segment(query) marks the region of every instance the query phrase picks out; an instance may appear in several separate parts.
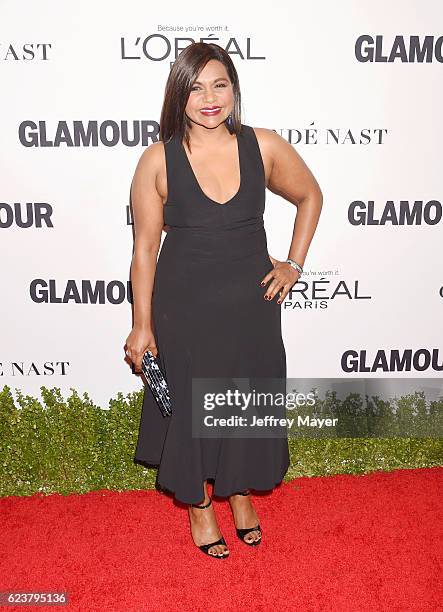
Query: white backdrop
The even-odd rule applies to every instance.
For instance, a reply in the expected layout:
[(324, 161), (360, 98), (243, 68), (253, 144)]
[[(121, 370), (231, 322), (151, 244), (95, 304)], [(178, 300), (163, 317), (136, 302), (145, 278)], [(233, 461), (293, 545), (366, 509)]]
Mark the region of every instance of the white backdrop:
[[(442, 97), (442, 6), (440, 1), (373, 1), (364, 5), (354, 0), (305, 2), (194, 4), (174, 1), (158, 5), (137, 0), (129, 3), (76, 1), (75, 5), (46, 0), (29, 2), (1, 2), (0, 66), (2, 82), (0, 235), (2, 273), (0, 383), (39, 397), (40, 385), (85, 391), (104, 408), (115, 394), (142, 388), (142, 382), (125, 363), (123, 345), (131, 327), (131, 306), (127, 299), (111, 302), (127, 284), (132, 250), (132, 227), (127, 217), (131, 179), (145, 144), (125, 145), (118, 130), (116, 142), (110, 143), (114, 128), (127, 123), (130, 137), (143, 121), (150, 131), (157, 129), (166, 78), (177, 53), (192, 40), (214, 41), (230, 51), (240, 77), (243, 124), (273, 129), (293, 143), (315, 175), (325, 196), (322, 214), (296, 293), (281, 307), (289, 377), (440, 377), (442, 360), (442, 191), (441, 187)], [(296, 207), (267, 191), (265, 222), (270, 254), (282, 260), (288, 255)], [(69, 137), (74, 138), (74, 125), (102, 129), (105, 136), (93, 145), (68, 146)], [(83, 282), (100, 287), (113, 289), (102, 303), (73, 299)], [(40, 225), (35, 216), (26, 228), (27, 208), (47, 213)], [(354, 223), (372, 207), (374, 223)], [(401, 220), (401, 210), (421, 211), (423, 215)], [(396, 355), (406, 359), (406, 367), (389, 361)], [(380, 224), (386, 205), (391, 215)], [(66, 137), (57, 143), (57, 129)], [(353, 354), (362, 356), (354, 367)], [(62, 301), (68, 286), (70, 300)]]

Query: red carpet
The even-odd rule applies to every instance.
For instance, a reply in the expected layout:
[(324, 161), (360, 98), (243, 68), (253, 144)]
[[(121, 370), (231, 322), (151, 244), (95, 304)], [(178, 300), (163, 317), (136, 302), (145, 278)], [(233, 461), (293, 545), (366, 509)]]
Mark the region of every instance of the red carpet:
[[(253, 496), (264, 534), (261, 546), (249, 548), (236, 538), (228, 503), (223, 500), (213, 500), (222, 531), (230, 546), (231, 556), (225, 560), (210, 559), (196, 548), (190, 538), (187, 510), (156, 491), (95, 492), (84, 495), (13, 497), (0, 499), (3, 543), (0, 567), (0, 591), (13, 590), (68, 591), (71, 603), (63, 609), (85, 611), (201, 611), (211, 609), (268, 611), (272, 609), (311, 611), (437, 611), (441, 600), (443, 468), (438, 468), (406, 470), (357, 476), (347, 475), (298, 479), (276, 488), (272, 494)], [(27, 607), (9, 607), (4, 610), (35, 609)], [(39, 610), (62, 609), (42, 605)]]

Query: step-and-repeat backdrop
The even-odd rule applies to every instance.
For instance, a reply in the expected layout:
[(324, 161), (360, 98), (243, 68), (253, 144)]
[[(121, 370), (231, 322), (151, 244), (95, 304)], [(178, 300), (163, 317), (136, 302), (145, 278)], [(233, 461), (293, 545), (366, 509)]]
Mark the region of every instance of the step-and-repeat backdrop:
[[(239, 73), (242, 95), (242, 123), (275, 130), (295, 147), (316, 176), (325, 197), (319, 225), (305, 263), (305, 272), (281, 308), (289, 377), (441, 377), (442, 371), (442, 144), (443, 55), (442, 6), (437, 0), (419, 4), (418, 0), (361, 3), (354, 0), (305, 2), (199, 4), (172, 2), (156, 5), (138, 0), (126, 4), (77, 1), (75, 5), (43, 0), (37, 3), (1, 3), (0, 66), (2, 87), (0, 228), (2, 293), (0, 383), (39, 397), (41, 385), (85, 392), (104, 409), (119, 390), (124, 393), (142, 388), (142, 381), (125, 362), (123, 345), (132, 326), (129, 275), (134, 230), (129, 205), (130, 184), (138, 160), (145, 147), (158, 139), (159, 117), (167, 75), (178, 54), (192, 41), (215, 42), (229, 51)], [(279, 259), (287, 258), (297, 207), (267, 191), (265, 222), (270, 254)]]

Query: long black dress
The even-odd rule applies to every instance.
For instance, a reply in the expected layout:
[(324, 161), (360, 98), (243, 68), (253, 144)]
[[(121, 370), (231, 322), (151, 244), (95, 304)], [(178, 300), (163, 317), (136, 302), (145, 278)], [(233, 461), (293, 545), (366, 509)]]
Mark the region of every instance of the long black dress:
[(263, 162), (254, 130), (243, 123), (241, 133), (237, 135), (241, 180), (239, 191), (227, 202), (220, 204), (205, 195), (196, 178), (180, 138), (176, 136), (164, 144), (167, 170), (168, 199), (164, 206), (164, 221), (170, 228), (163, 242), (156, 268), (152, 300), (153, 324), (159, 360), (170, 388), (173, 416), (163, 418), (149, 388), (145, 390), (134, 461), (158, 466), (157, 481), (161, 488), (173, 492), (177, 500), (186, 503), (201, 503), (204, 497), (203, 480), (214, 479), (213, 494), (225, 497), (245, 489), (270, 490), (282, 480), (290, 464), (287, 436), (254, 438), (196, 438), (191, 433), (191, 394), (193, 377), (276, 377), (286, 379), (286, 355), (281, 333), (281, 306), (277, 304), (278, 294), (271, 302), (263, 298), (267, 287), (260, 286), (260, 280), (273, 268), (268, 253), (263, 217), (265, 205), (265, 176)]

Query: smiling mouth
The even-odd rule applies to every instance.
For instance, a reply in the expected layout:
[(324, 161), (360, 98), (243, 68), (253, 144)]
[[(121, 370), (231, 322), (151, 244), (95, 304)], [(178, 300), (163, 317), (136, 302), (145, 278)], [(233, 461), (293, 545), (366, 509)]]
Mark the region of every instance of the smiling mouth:
[(207, 107), (209, 108), (204, 108), (200, 110), (201, 113), (206, 114), (213, 114), (218, 113), (221, 109), (221, 107)]

